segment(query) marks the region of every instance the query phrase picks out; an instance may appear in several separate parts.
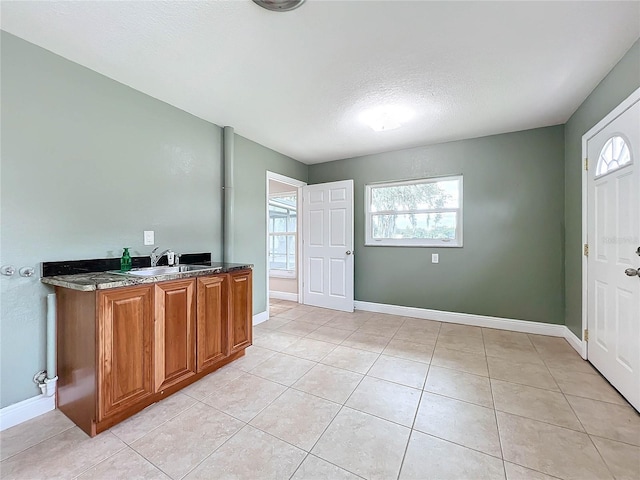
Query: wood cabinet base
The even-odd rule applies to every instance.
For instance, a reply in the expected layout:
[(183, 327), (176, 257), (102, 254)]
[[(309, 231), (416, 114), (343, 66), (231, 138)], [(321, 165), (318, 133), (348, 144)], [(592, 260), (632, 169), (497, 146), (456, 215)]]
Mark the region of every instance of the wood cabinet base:
[(244, 349), (251, 344), (252, 317), (251, 313), (251, 270), (216, 276), (165, 282), (89, 292), (57, 287), (57, 348), (58, 376), (56, 406), (88, 435), (94, 436), (244, 355)]
[[(168, 397), (225, 365), (245, 355), (244, 350), (226, 358), (218, 364), (205, 371), (199, 373), (190, 377), (179, 384), (175, 384), (159, 392), (121, 413), (110, 417), (98, 423), (92, 423), (90, 430), (81, 427), (89, 436), (94, 436), (110, 428), (133, 415), (143, 410), (147, 407)], [(58, 408), (66, 415), (69, 416), (64, 406), (58, 404)]]

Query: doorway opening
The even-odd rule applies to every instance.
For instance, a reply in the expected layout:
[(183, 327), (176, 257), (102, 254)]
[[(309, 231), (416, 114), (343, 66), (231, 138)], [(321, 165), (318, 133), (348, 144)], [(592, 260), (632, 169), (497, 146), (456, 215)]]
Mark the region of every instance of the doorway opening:
[(278, 301), (302, 303), (302, 290), (301, 235), (302, 225), (301, 206), (302, 202), (300, 189), (307, 183), (272, 172), (267, 172), (267, 192), (266, 199), (267, 221), (266, 255), (267, 261), (267, 307), (270, 317), (273, 310), (278, 310)]

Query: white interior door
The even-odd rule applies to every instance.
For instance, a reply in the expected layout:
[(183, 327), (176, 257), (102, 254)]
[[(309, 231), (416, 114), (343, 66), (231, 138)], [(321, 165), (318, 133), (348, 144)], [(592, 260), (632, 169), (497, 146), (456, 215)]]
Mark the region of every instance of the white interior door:
[(302, 187), (303, 197), (303, 257), (304, 265), (303, 300), (304, 304), (350, 312), (353, 312), (354, 302), (353, 203), (353, 180), (341, 181)]
[(589, 162), (587, 185), (587, 238), (589, 249), (587, 260), (587, 321), (589, 334), (588, 349), (588, 359), (625, 397), (635, 408), (640, 410), (640, 276), (640, 208), (640, 102), (636, 99), (635, 103), (619, 114), (594, 135), (587, 139), (587, 149)]

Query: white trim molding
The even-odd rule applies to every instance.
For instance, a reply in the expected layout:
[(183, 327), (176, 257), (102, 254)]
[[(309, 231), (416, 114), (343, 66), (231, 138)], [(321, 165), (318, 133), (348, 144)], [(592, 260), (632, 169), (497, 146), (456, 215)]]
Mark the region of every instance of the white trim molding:
[(269, 319), (269, 315), (268, 310), (264, 311), (254, 315), (253, 316), (252, 324), (255, 326)]
[(564, 337), (567, 342), (578, 352), (583, 359), (587, 360), (587, 342), (583, 341), (577, 336), (567, 327), (565, 327), (566, 331)]
[(55, 409), (56, 395), (48, 396), (42, 394), (0, 409), (0, 431), (4, 430), (44, 414)]
[(355, 301), (354, 305), (355, 309), (359, 310), (396, 315), (425, 319), (443, 322), (498, 329), (534, 334), (566, 338), (567, 342), (585, 359), (583, 342), (570, 331), (565, 325), (551, 324), (541, 322), (512, 319), (472, 314), (443, 311), (378, 303)]
[(295, 302), (297, 303), (298, 301), (298, 294), (294, 293), (277, 291), (269, 291), (269, 297), (273, 299), (283, 300)]

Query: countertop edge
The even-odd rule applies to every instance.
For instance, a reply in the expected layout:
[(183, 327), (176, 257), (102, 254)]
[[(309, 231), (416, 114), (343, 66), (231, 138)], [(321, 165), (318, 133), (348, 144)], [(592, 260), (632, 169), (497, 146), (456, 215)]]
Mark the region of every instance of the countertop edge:
[(195, 271), (145, 277), (124, 276), (107, 272), (96, 272), (45, 277), (40, 278), (41, 283), (53, 286), (86, 292), (157, 283), (161, 282), (205, 276), (218, 275), (224, 273), (229, 273), (244, 270), (253, 270), (253, 264), (237, 264), (229, 267), (221, 266), (215, 267), (210, 270), (204, 271)]

